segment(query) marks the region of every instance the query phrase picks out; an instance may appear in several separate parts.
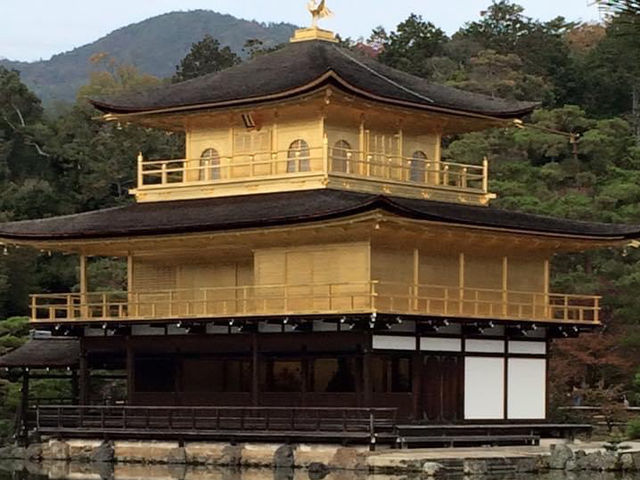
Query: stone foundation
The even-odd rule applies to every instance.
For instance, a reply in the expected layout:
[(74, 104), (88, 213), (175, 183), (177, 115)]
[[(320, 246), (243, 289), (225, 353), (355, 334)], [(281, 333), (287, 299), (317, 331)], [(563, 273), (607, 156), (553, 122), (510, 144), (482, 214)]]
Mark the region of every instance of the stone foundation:
[(293, 480), (300, 473), (305, 475), (303, 480), (321, 480), (331, 472), (352, 472), (350, 479), (366, 474), (403, 475), (426, 477), (435, 477), (449, 473), (461, 473), (467, 476), (481, 476), (503, 473), (533, 473), (551, 471), (640, 472), (640, 444), (613, 452), (598, 446), (582, 449), (561, 444), (552, 445), (550, 451), (540, 447), (487, 448), (450, 450), (388, 450), (380, 452), (369, 452), (366, 447), (345, 447), (334, 445), (286, 445), (271, 443), (249, 443), (237, 445), (215, 442), (199, 442), (187, 443), (151, 441), (125, 441), (103, 442), (95, 440), (49, 440), (26, 448), (13, 446), (0, 448), (0, 458), (6, 466), (18, 461), (28, 472), (46, 475), (50, 478), (108, 478), (129, 479), (144, 478), (197, 480), (207, 478), (225, 480), (226, 476), (221, 467), (251, 467), (243, 478), (259, 475), (259, 468), (276, 469), (278, 480)]

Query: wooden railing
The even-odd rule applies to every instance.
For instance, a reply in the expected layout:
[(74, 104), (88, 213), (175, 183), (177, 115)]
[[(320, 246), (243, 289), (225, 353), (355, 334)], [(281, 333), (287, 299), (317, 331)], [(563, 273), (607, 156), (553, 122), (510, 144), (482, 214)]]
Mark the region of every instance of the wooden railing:
[(229, 407), (131, 406), (41, 405), (30, 408), (27, 420), (29, 428), (44, 434), (87, 434), (112, 437), (119, 435), (128, 438), (140, 438), (152, 434), (154, 438), (211, 436), (218, 434), (250, 437), (258, 434), (265, 438), (272, 436), (285, 436), (323, 439), (331, 435), (348, 439), (362, 438), (374, 445), (380, 432), (391, 432), (396, 424), (397, 408), (344, 408), (283, 406), (279, 407)]
[(600, 297), (593, 296), (452, 287), (432, 285), (414, 285), (375, 281), (333, 284), (281, 285), (246, 286), (154, 291), (70, 293), (64, 294), (37, 294), (31, 296), (31, 321), (52, 322), (82, 320), (88, 321), (212, 318), (280, 315), (365, 313), (379, 312), (384, 313), (451, 317), (599, 323)]
[(161, 160), (144, 159), (141, 154), (138, 158), (138, 190), (155, 188), (228, 183), (273, 178), (303, 176), (322, 173), (359, 178), (377, 179), (421, 186), (435, 186), (479, 193), (488, 193), (488, 164), (486, 160), (480, 165), (474, 165), (430, 160), (389, 154), (336, 149), (325, 146), (301, 151), (273, 151), (208, 158)]

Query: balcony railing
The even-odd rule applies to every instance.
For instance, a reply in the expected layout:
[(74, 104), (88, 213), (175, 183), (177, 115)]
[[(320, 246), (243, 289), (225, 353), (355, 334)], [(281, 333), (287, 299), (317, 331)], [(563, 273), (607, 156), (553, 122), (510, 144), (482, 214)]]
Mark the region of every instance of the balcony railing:
[(440, 286), (398, 284), (372, 281), (359, 283), (247, 286), (155, 291), (70, 293), (66, 294), (39, 294), (31, 296), (31, 318), (36, 322), (152, 320), (157, 319), (198, 319), (284, 315), (343, 314), (356, 313), (380, 313), (488, 319), (525, 320), (599, 324), (600, 297)]
[(319, 147), (298, 151), (277, 151), (208, 158), (164, 160), (150, 160), (138, 157), (138, 190), (149, 190), (164, 187), (219, 184), (264, 179), (322, 174), (379, 180), (413, 185), (462, 190), (474, 193), (488, 193), (488, 164), (476, 165), (437, 161), (403, 156)]

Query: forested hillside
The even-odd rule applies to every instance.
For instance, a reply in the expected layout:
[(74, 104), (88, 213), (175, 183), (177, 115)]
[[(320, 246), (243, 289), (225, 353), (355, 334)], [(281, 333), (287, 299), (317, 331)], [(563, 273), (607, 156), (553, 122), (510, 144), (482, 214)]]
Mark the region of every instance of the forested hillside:
[(50, 59), (34, 62), (13, 62), (9, 60), (0, 60), (0, 65), (21, 71), (23, 81), (47, 105), (60, 101), (74, 102), (77, 89), (86, 83), (93, 67), (90, 60), (96, 54), (107, 54), (118, 62), (135, 66), (141, 71), (161, 78), (171, 76), (180, 60), (187, 54), (192, 43), (199, 41), (206, 34), (210, 34), (223, 45), (240, 55), (247, 39), (259, 39), (269, 46), (288, 41), (295, 27), (289, 24), (264, 24), (210, 11), (196, 10), (187, 12), (173, 12), (158, 16), (121, 28), (90, 44), (54, 56)]
[[(486, 154), (490, 160), (490, 189), (499, 195), (493, 206), (576, 219), (640, 224), (640, 34), (631, 32), (626, 15), (617, 15), (605, 25), (578, 24), (559, 18), (544, 23), (527, 17), (519, 6), (506, 0), (491, 4), (480, 21), (467, 24), (451, 37), (419, 16), (413, 15), (391, 32), (376, 28), (364, 43), (345, 41), (345, 45), (377, 55), (380, 61), (440, 83), (497, 96), (540, 101), (541, 107), (526, 121), (527, 127), (502, 129), (447, 138), (445, 156), (458, 162), (479, 163)], [(54, 118), (44, 115), (40, 100), (22, 83), (18, 73), (0, 69), (0, 219), (13, 220), (82, 211), (131, 201), (125, 191), (134, 184), (135, 154), (141, 149), (148, 157), (181, 157), (183, 139), (178, 135), (94, 121), (95, 112), (82, 98)], [(640, 249), (630, 248), (560, 256), (554, 260), (553, 283), (557, 291), (605, 295), (604, 331), (554, 344), (553, 393), (557, 404), (567, 400), (567, 393), (577, 385), (585, 391), (586, 402), (618, 402), (624, 393), (631, 402), (639, 402), (634, 381), (640, 358)], [(66, 291), (76, 288), (76, 260), (48, 253), (9, 248), (0, 259), (0, 317), (26, 314), (27, 293)], [(80, 95), (116, 92), (134, 86), (149, 85), (162, 81), (148, 74), (171, 75), (179, 59), (164, 59), (163, 70), (146, 69), (139, 59), (152, 57), (157, 51), (150, 36), (148, 46), (123, 59), (137, 64), (138, 70), (120, 61), (103, 61), (104, 70), (93, 74)], [(123, 283), (123, 267), (110, 259), (92, 263), (91, 284), (118, 289)], [(196, 47), (182, 65), (184, 74), (198, 65), (207, 71), (218, 67), (204, 64), (207, 58), (218, 59), (216, 43), (210, 40)], [(254, 55), (266, 46), (254, 45)], [(241, 45), (250, 37), (233, 39)], [(194, 58), (206, 51), (205, 58)]]

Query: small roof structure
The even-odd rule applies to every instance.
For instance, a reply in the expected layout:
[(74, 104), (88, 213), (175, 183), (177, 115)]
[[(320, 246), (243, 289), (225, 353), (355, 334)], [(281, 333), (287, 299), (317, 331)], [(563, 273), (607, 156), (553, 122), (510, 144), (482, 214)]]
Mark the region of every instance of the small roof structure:
[(570, 236), (596, 240), (624, 240), (640, 237), (640, 225), (606, 224), (569, 220), (509, 211), (494, 208), (327, 189), (188, 200), (142, 203), (72, 215), (0, 224), (0, 238), (7, 241), (70, 240), (210, 232), (288, 225), (336, 219), (379, 210), (410, 219), (536, 234)]
[(75, 367), (79, 365), (80, 353), (80, 344), (79, 339), (66, 337), (49, 337), (47, 338), (32, 338), (23, 345), (15, 349), (0, 357), (0, 368), (58, 368)]
[(536, 107), (537, 103), (506, 100), (430, 83), (424, 79), (389, 67), (363, 54), (341, 47), (334, 43), (320, 40), (312, 40), (289, 44), (278, 50), (225, 70), (176, 84), (162, 86), (145, 91), (131, 92), (110, 98), (96, 98), (90, 101), (96, 108), (107, 114), (123, 114), (181, 112), (209, 109), (237, 107), (272, 101), (279, 101), (313, 92), (330, 85), (349, 94), (362, 98), (398, 106), (430, 111), (505, 119), (519, 118), (529, 113)]

